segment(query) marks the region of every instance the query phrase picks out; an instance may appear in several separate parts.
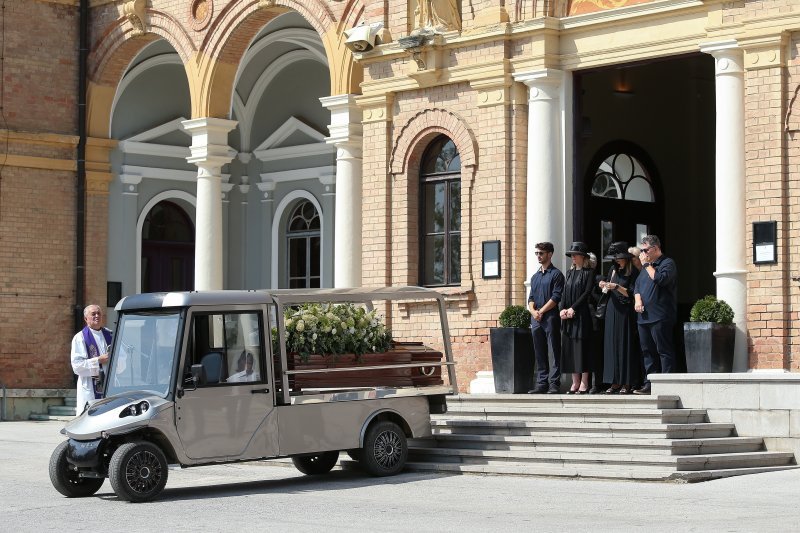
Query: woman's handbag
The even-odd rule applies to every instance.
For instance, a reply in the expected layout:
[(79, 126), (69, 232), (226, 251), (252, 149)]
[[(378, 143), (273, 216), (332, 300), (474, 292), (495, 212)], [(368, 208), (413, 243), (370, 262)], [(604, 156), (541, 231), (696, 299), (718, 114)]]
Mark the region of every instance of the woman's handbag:
[(595, 308), (595, 312), (594, 314), (596, 319), (602, 320), (605, 318), (606, 310), (608, 303), (609, 298), (609, 294), (607, 292), (602, 295)]
[[(605, 317), (607, 307), (610, 295), (608, 291), (604, 289), (603, 293), (596, 306), (594, 315), (596, 319), (603, 320)], [(613, 270), (608, 282), (611, 282), (614, 278), (616, 272), (617, 271)]]

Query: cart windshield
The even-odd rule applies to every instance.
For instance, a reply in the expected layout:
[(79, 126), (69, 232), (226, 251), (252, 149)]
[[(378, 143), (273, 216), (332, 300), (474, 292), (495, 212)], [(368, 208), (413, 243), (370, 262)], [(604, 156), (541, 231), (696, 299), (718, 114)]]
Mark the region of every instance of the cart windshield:
[(151, 391), (162, 397), (166, 397), (169, 392), (177, 357), (180, 352), (178, 348), (180, 312), (176, 311), (164, 312), (140, 312), (124, 313), (120, 318), (114, 340), (114, 348), (108, 373), (106, 397), (125, 392), (144, 390)]

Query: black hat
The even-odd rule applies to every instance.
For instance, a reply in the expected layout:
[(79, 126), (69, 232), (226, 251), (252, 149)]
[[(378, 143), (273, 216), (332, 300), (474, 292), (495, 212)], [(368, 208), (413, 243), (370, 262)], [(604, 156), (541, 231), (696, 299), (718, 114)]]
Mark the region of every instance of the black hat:
[(588, 252), (589, 250), (588, 245), (582, 242), (573, 242), (570, 247), (570, 250), (566, 252), (567, 256), (577, 255), (581, 255), (588, 258)]
[(618, 241), (610, 244), (607, 254), (605, 259), (630, 259), (634, 256), (628, 252), (628, 243), (624, 241)]

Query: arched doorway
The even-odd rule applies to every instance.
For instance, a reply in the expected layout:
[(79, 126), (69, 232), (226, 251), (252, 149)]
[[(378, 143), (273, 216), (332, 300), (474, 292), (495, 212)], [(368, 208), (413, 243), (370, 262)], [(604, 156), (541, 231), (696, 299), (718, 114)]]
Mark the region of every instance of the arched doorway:
[(319, 214), (310, 200), (302, 200), (297, 204), (288, 217), (286, 229), (287, 251), (287, 287), (292, 288), (321, 288), (321, 223)]
[(603, 265), (601, 272), (607, 272), (611, 261), (603, 259), (611, 241), (625, 241), (632, 245), (639, 243), (643, 235), (658, 234), (665, 243), (663, 201), (655, 167), (645, 152), (633, 143), (618, 141), (604, 146), (593, 158), (584, 181), (587, 185), (585, 203), (587, 207), (587, 226), (589, 231), (585, 238), (591, 250), (597, 250)]
[(181, 207), (170, 201), (162, 201), (155, 205), (146, 216), (142, 230), (141, 284), (142, 292), (155, 292), (192, 290), (194, 283), (194, 227), (189, 217)]

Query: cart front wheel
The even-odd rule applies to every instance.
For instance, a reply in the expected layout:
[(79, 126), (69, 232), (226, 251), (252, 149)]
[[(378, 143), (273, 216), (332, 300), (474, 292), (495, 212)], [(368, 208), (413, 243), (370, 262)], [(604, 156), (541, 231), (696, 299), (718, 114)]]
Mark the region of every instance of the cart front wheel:
[(66, 452), (67, 454), (68, 441), (64, 441), (56, 447), (51, 456), (49, 466), (49, 473), (51, 481), (56, 490), (66, 497), (86, 497), (95, 494), (100, 488), (104, 482), (104, 478), (90, 478), (80, 477), (78, 471), (67, 461)]
[(152, 500), (162, 491), (166, 484), (168, 475), (167, 462), (164, 453), (155, 445), (149, 442), (134, 442), (121, 445), (114, 453), (111, 460), (109, 470), (109, 477), (113, 488), (118, 497), (122, 500), (134, 502), (142, 502)]

